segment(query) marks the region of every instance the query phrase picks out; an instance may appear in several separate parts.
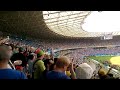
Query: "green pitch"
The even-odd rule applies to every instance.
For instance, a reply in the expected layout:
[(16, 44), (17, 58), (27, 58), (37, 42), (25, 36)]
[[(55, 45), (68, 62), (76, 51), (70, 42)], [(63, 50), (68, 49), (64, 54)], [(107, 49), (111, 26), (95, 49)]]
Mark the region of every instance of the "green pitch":
[(96, 61), (103, 63), (101, 62), (108, 61), (112, 63), (110, 64), (119, 65), (120, 65), (120, 56), (89, 56), (89, 58), (96, 60), (98, 60)]

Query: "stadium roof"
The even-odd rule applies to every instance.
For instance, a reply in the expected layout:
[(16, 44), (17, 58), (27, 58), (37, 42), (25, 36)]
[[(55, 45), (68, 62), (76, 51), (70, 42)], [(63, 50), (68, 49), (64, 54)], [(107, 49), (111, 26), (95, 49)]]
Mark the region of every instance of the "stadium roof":
[(120, 20), (119, 15), (120, 17), (120, 12), (116, 11), (117, 12), (113, 11), (104, 11), (100, 12), (96, 11), (43, 11), (43, 17), (45, 21), (45, 22), (49, 28), (49, 29), (58, 34), (71, 37), (100, 37), (102, 35), (106, 34), (110, 34), (114, 36), (115, 35), (120, 35), (120, 25), (119, 27)]
[[(113, 17), (117, 17), (120, 16), (120, 14), (118, 14), (119, 11), (114, 12), (116, 13), (110, 12), (109, 11), (108, 17), (104, 18), (101, 20), (100, 17), (104, 17), (100, 14), (104, 13), (104, 10), (103, 12), (85, 11), (0, 11), (0, 31), (7, 32), (11, 32), (9, 33), (25, 36), (29, 36), (39, 38), (50, 38), (54, 39), (63, 38), (90, 38), (99, 37), (104, 34), (120, 35), (119, 31), (114, 31), (116, 32), (110, 31), (109, 33), (106, 28), (106, 30), (105, 30), (103, 26), (101, 26), (103, 30), (108, 32), (105, 32), (106, 33), (101, 32), (91, 31), (87, 30), (91, 28), (90, 26), (95, 26), (97, 27), (97, 26), (96, 22), (104, 20), (106, 19), (107, 21), (112, 22), (116, 20), (120, 20), (119, 18), (115, 18), (115, 20), (110, 18), (111, 13), (115, 14), (117, 15)], [(104, 24), (98, 24), (106, 26), (105, 25), (106, 22), (105, 23), (101, 22)], [(96, 16), (92, 15), (96, 12)], [(106, 25), (108, 27), (112, 26), (112, 24), (111, 24), (108, 26)], [(89, 19), (93, 16), (92, 20)], [(119, 27), (117, 27), (117, 30), (119, 30)], [(97, 18), (99, 18), (100, 19), (98, 21)], [(97, 30), (100, 28), (99, 26)], [(92, 27), (92, 31), (93, 29), (93, 27)], [(111, 30), (109, 28), (107, 29)], [(90, 28), (85, 28), (88, 27)], [(119, 23), (118, 21), (117, 23)]]

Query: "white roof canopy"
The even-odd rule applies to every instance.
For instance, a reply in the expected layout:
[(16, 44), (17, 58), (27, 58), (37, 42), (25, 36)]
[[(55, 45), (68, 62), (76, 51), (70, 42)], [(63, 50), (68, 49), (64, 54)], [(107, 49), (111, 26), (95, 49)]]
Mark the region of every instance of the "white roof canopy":
[(77, 37), (98, 37), (104, 34), (109, 34), (109, 33), (113, 35), (120, 35), (120, 24), (119, 26), (120, 20), (120, 11), (104, 11), (100, 12), (96, 11), (43, 11), (43, 17), (45, 22), (49, 29), (56, 33), (64, 36)]

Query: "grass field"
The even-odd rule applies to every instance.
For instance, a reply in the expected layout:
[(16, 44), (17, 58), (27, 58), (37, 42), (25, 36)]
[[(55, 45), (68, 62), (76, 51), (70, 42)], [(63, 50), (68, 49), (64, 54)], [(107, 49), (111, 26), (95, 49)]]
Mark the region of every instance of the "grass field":
[(120, 67), (120, 56), (89, 56), (89, 58), (96, 60), (99, 62), (101, 62), (101, 63), (105, 61), (109, 61), (111, 64), (115, 65), (119, 65)]

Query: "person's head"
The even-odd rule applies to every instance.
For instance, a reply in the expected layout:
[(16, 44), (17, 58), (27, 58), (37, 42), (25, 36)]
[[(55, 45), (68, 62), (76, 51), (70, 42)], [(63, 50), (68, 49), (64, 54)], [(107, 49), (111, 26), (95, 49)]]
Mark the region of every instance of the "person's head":
[(78, 79), (90, 79), (92, 76), (94, 71), (93, 70), (90, 65), (86, 63), (84, 63), (80, 64), (75, 70), (77, 80)]
[(14, 47), (13, 52), (17, 52), (15, 53), (19, 52), (19, 48), (18, 47)]
[(19, 53), (20, 53), (24, 52), (24, 48), (20, 47), (19, 49)]
[(35, 59), (35, 54), (31, 53), (28, 57), (28, 59), (33, 60)]
[(30, 48), (31, 52), (35, 52), (35, 48), (33, 47)]
[(13, 51), (13, 50), (11, 46), (8, 46), (8, 50), (10, 51), (12, 57)]
[(75, 70), (77, 65), (75, 63), (74, 65), (73, 63), (73, 67)]
[(52, 59), (46, 59), (44, 62), (45, 67), (47, 67), (48, 64), (50, 66), (55, 63), (54, 62)]
[(56, 62), (56, 64), (55, 64), (57, 69), (61, 69), (64, 73), (66, 71), (71, 62), (70, 61), (68, 57), (63, 56), (59, 58), (58, 58)]
[(53, 62), (54, 62), (51, 66), (50, 70), (54, 70), (55, 69), (55, 65), (57, 61), (58, 58), (54, 58)]
[(37, 58), (43, 59), (45, 54), (44, 51), (40, 50), (37, 54)]
[(106, 74), (104, 70), (102, 69), (101, 68), (98, 72), (99, 77), (105, 76)]
[(10, 48), (8, 46), (4, 45), (0, 45), (0, 62), (8, 62), (12, 54)]
[(44, 58), (46, 59), (50, 59), (50, 56), (49, 55), (45, 54)]

